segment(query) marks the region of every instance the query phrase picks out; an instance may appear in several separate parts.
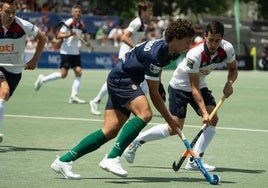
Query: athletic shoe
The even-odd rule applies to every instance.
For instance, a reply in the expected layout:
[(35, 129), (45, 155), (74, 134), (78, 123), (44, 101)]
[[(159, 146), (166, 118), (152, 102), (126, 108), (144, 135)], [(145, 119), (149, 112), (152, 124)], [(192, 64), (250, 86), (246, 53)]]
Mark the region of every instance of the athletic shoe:
[(41, 87), (43, 85), (43, 81), (42, 80), (44, 76), (45, 75), (40, 74), (37, 79), (34, 85), (35, 92), (36, 91), (38, 91)]
[(66, 179), (79, 179), (81, 178), (79, 174), (75, 174), (71, 171), (73, 162), (72, 161), (70, 162), (62, 162), (58, 159), (60, 158), (58, 156), (55, 161), (51, 164), (51, 168), (57, 173), (61, 173), (64, 177)]
[(2, 142), (4, 137), (4, 134), (0, 133), (0, 142)]
[(91, 111), (92, 114), (95, 115), (101, 115), (101, 112), (99, 110), (99, 103), (98, 102), (90, 101), (89, 103)]
[(131, 143), (125, 150), (123, 154), (124, 154), (124, 156), (128, 163), (133, 163), (135, 158), (135, 153), (137, 149), (140, 145), (132, 143)]
[[(185, 167), (186, 170), (199, 170), (199, 169), (196, 163), (192, 160), (190, 159), (192, 158), (189, 158), (187, 163)], [(204, 167), (207, 171), (213, 171), (217, 168), (214, 166), (212, 166), (201, 160), (202, 163)]]
[(69, 102), (69, 103), (73, 103), (84, 104), (86, 103), (86, 101), (78, 98), (77, 96), (72, 96), (74, 97), (70, 97)]
[(128, 174), (127, 171), (124, 170), (121, 165), (119, 156), (115, 158), (110, 158), (108, 159), (106, 154), (104, 158), (99, 164), (99, 166), (103, 169), (109, 172), (111, 172), (116, 175), (122, 177), (127, 177)]

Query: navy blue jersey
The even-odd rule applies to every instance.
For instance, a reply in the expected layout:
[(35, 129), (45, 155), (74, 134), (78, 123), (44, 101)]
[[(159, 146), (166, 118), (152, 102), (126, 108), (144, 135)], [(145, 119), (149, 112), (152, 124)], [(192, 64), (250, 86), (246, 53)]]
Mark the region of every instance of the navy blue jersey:
[(109, 73), (108, 79), (111, 79), (117, 82), (116, 80), (120, 80), (120, 84), (124, 84), (135, 83), (139, 85), (144, 79), (157, 80), (159, 79), (159, 75), (163, 67), (169, 64), (180, 56), (180, 54), (176, 54), (168, 55), (168, 44), (164, 39), (159, 40), (144, 42), (136, 46), (126, 53), (124, 58), (120, 60), (116, 67)]

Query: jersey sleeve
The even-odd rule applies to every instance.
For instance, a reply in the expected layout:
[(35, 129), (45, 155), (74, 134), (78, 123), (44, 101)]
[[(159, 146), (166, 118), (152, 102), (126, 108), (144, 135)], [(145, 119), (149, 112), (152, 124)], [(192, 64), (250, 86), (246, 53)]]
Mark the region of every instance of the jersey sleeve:
[(18, 18), (21, 23), (26, 34), (26, 35), (32, 37), (30, 36), (36, 37), (38, 33), (39, 28), (31, 23), (31, 22)]
[(198, 73), (199, 71), (201, 61), (201, 57), (198, 52), (197, 53), (195, 49), (191, 49), (186, 55), (186, 56), (183, 61), (183, 66), (184, 64), (183, 68), (185, 72), (190, 73)]
[(232, 44), (226, 41), (226, 48), (227, 58), (225, 59), (225, 63), (231, 63), (236, 59), (235, 55), (235, 51)]
[(131, 21), (129, 25), (126, 29), (127, 30), (131, 32), (132, 33), (133, 33), (137, 32), (141, 25), (140, 17), (139, 19), (138, 17), (136, 18), (132, 21)]

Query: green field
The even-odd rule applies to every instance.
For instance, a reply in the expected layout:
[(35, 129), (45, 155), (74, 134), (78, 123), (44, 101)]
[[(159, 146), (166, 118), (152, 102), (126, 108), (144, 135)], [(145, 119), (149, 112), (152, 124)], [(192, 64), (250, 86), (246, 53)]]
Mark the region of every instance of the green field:
[[(46, 74), (56, 71), (52, 69), (38, 69), (34, 71), (23, 71), (24, 75), (20, 85), (6, 106), (5, 116), (1, 130), (5, 135), (4, 141), (0, 145), (0, 188), (16, 188), (21, 187), (25, 188), (86, 187), (98, 188), (115, 187), (159, 188), (168, 187), (200, 188), (211, 186), (204, 178), (200, 171), (187, 171), (182, 169), (176, 173), (171, 169), (171, 165), (185, 149), (183, 144), (178, 137), (174, 136), (167, 139), (148, 143), (143, 146), (137, 151), (135, 163), (129, 165), (123, 157), (121, 161), (124, 168), (130, 175), (126, 178), (120, 178), (99, 168), (98, 164), (103, 158), (105, 153), (109, 152), (115, 140), (109, 142), (98, 150), (79, 159), (73, 166), (73, 171), (80, 174), (83, 178), (77, 181), (65, 180), (61, 175), (54, 173), (49, 167), (57, 155), (61, 155), (73, 146), (83, 137), (89, 133), (102, 127), (103, 116), (94, 116), (90, 114), (89, 105), (68, 104), (73, 76), (71, 71), (66, 79), (48, 83), (36, 93), (33, 88), (34, 81), (40, 73)], [(268, 108), (268, 72), (248, 71), (240, 71), (238, 79), (234, 86), (234, 95), (225, 101), (218, 113), (220, 118), (216, 136), (206, 153), (205, 161), (217, 167), (216, 173), (222, 178), (219, 187), (244, 188), (262, 188), (268, 185), (268, 163), (267, 159), (268, 151), (265, 145), (268, 141), (268, 120), (267, 116)], [(108, 70), (84, 70), (79, 96), (88, 101), (94, 97), (106, 78)], [(207, 80), (217, 100), (221, 98), (227, 71), (214, 71)], [(190, 142), (200, 129), (201, 119), (189, 108), (184, 133)], [(145, 129), (149, 128), (155, 124), (165, 122), (156, 111), (151, 122)], [(163, 71), (163, 82), (166, 88), (173, 71)], [(101, 104), (102, 113), (105, 105), (106, 98)]]

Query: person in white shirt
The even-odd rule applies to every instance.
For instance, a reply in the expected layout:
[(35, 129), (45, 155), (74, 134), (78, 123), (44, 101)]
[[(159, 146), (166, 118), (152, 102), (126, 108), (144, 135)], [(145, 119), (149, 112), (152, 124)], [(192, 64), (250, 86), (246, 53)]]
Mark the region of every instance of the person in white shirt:
[[(223, 39), (224, 33), (224, 28), (223, 24), (217, 21), (211, 21), (207, 26), (205, 36), (205, 40), (196, 44), (187, 52), (186, 56), (178, 66), (174, 72), (168, 88), (169, 96), (169, 109), (174, 118), (180, 125), (182, 130), (185, 121), (187, 110), (187, 105), (190, 104), (198, 115), (202, 117), (202, 124), (207, 123), (207, 127), (197, 141), (194, 150), (198, 157), (202, 158), (206, 149), (216, 133), (216, 125), (218, 121), (217, 113), (212, 119), (209, 119), (209, 113), (211, 113), (215, 107), (216, 103), (211, 90), (209, 90), (205, 79), (207, 75), (219, 65), (226, 64), (228, 69), (228, 73), (226, 83), (223, 89), (223, 93), (227, 99), (233, 92), (233, 84), (237, 78), (238, 74), (238, 71), (234, 48), (231, 43)], [(135, 153), (138, 147), (147, 142), (155, 140), (162, 139), (175, 134), (169, 125), (161, 124), (162, 125), (157, 125), (139, 134), (137, 137), (124, 152), (124, 156), (129, 163), (133, 163), (135, 157)], [(190, 157), (184, 169), (191, 170), (196, 170), (198, 167)], [(203, 162), (205, 168), (209, 171), (215, 170), (216, 167)]]
[[(136, 7), (138, 11), (138, 16), (130, 22), (128, 26), (124, 31), (123, 35), (121, 36), (121, 40), (119, 52), (119, 59), (123, 58), (126, 52), (127, 52), (131, 49), (137, 44), (141, 43), (145, 40), (146, 26), (145, 22), (149, 20), (151, 18), (152, 14), (153, 6), (152, 2), (148, 1), (139, 1)], [(90, 105), (91, 113), (95, 115), (101, 115), (101, 113), (99, 110), (99, 104), (103, 98), (103, 97), (107, 95), (108, 91), (107, 90), (107, 83), (105, 82), (102, 86), (99, 92), (96, 97), (92, 100), (90, 101)], [(141, 85), (146, 94), (148, 90), (148, 87), (146, 81), (143, 81)]]
[[(0, 127), (1, 127), (4, 115), (5, 104), (10, 98), (13, 94), (21, 79), (23, 70), (34, 70), (36, 67), (39, 59), (44, 48), (46, 42), (46, 38), (44, 34), (36, 26), (31, 23), (16, 16), (17, 8), (17, 0), (0, 0), (0, 61), (1, 66), (0, 67)], [(34, 37), (37, 41), (36, 49), (34, 53), (32, 58), (25, 62), (24, 59), (24, 54), (26, 43), (28, 37)], [(2, 142), (4, 134), (0, 133), (0, 142)]]
[[(34, 85), (35, 91), (38, 91), (42, 85), (50, 81), (54, 81), (59, 79), (63, 79), (67, 77), (69, 69), (72, 68), (74, 72), (75, 76), (72, 87), (71, 95), (69, 99), (69, 103), (77, 103), (82, 104), (87, 103), (78, 97), (78, 93), (81, 83), (82, 69), (80, 53), (79, 48), (81, 43), (80, 39), (82, 34), (86, 37), (84, 38), (87, 39), (87, 35), (86, 31), (85, 26), (81, 20), (81, 9), (80, 5), (74, 5), (72, 8), (72, 18), (67, 19), (64, 23), (65, 23), (61, 28), (56, 38), (63, 40), (60, 49), (61, 60), (60, 67), (60, 72), (55, 72), (45, 76), (42, 74), (39, 75)], [(85, 40), (86, 44), (89, 48), (90, 44)]]

